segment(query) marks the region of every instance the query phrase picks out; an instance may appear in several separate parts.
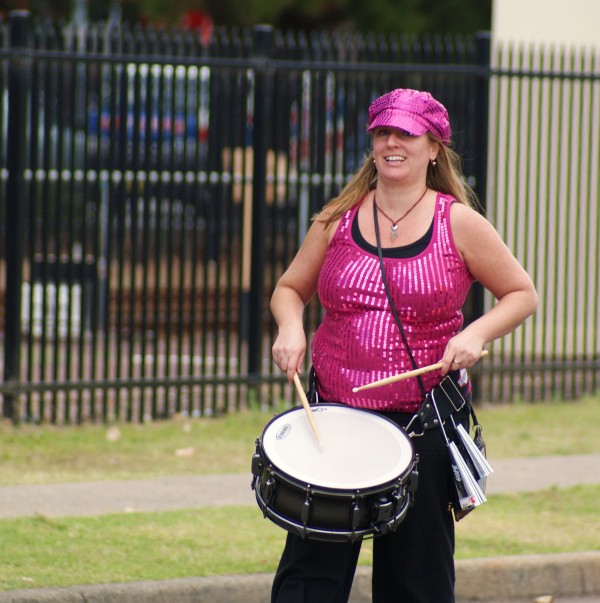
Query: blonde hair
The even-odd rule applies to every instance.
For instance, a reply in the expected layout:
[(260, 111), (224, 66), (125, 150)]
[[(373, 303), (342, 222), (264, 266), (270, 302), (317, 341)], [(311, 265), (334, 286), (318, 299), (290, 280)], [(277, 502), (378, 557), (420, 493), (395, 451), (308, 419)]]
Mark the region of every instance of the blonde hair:
[[(458, 201), (474, 209), (480, 208), (481, 206), (473, 189), (467, 184), (462, 173), (462, 160), (458, 154), (431, 133), (426, 132), (432, 142), (437, 142), (439, 150), (435, 160), (436, 166), (430, 163), (427, 170), (426, 181), (427, 187), (453, 197)], [(330, 200), (323, 208), (322, 212), (315, 214), (312, 219), (316, 220), (324, 213), (323, 220), (326, 227), (330, 225), (337, 220), (347, 211), (362, 201), (367, 194), (377, 186), (377, 172), (374, 162), (373, 153), (371, 149), (365, 157), (361, 166), (342, 190), (338, 196)]]

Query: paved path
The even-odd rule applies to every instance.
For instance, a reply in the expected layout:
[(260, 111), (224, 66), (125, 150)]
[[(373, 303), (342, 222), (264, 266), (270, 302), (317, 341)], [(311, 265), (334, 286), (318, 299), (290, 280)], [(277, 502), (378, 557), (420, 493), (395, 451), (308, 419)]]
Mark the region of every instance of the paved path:
[[(96, 515), (106, 513), (134, 511), (151, 511), (229, 505), (257, 505), (250, 487), (251, 476), (249, 471), (242, 474), (163, 478), (152, 480), (117, 481), (0, 487), (0, 518), (12, 518), (39, 514), (51, 517)], [(600, 539), (599, 550), (583, 553), (556, 555), (541, 555), (465, 560), (457, 561), (457, 603), (600, 603)], [(265, 574), (249, 576), (225, 576), (123, 584), (92, 585), (62, 589), (40, 589), (0, 592), (0, 603), (217, 603), (264, 603), (268, 600), (272, 575)], [(494, 472), (488, 479), (487, 494), (533, 491), (553, 487), (568, 487), (580, 484), (600, 483), (600, 454), (578, 456), (491, 460)], [(361, 567), (357, 574), (350, 603), (370, 603), (370, 569)]]
[[(0, 487), (0, 518), (7, 518), (40, 514), (51, 517), (87, 515), (132, 511), (146, 512), (187, 508), (233, 505), (255, 505), (256, 501), (250, 487), (251, 475), (250, 471), (242, 474), (172, 477), (149, 480), (117, 481)], [(533, 491), (553, 487), (569, 487), (574, 485), (600, 483), (600, 454), (578, 456), (491, 460), (494, 472), (488, 479), (487, 494)]]

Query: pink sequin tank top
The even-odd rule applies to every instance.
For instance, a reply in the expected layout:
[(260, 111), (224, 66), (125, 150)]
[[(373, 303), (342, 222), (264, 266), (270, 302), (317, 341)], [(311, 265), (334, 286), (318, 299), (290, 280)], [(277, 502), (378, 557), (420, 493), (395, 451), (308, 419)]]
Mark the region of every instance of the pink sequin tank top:
[[(352, 388), (377, 380), (408, 371), (413, 368), (398, 328), (391, 313), (382, 280), (378, 257), (357, 244), (352, 235), (352, 225), (360, 204), (343, 215), (328, 249), (318, 282), (318, 294), (325, 313), (312, 341), (312, 360), (317, 377), (319, 395), (325, 400), (371, 410), (414, 412), (423, 400), (416, 378), (354, 393)], [(448, 340), (460, 330), (463, 323), (462, 306), (473, 280), (455, 246), (450, 226), (449, 213), (454, 199), (438, 194), (431, 238), (423, 251), (413, 257), (401, 258), (383, 257), (391, 294), (417, 365), (421, 367), (438, 362), (441, 358)], [(421, 375), (427, 392), (440, 381), (439, 370)]]

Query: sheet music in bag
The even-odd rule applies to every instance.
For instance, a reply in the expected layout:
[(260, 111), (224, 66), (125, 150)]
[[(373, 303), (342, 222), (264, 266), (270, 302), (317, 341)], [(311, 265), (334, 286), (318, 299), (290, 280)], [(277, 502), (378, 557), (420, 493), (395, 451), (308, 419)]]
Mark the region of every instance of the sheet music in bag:
[(464, 487), (464, 495), (459, 497), (459, 504), (463, 510), (477, 506), (487, 501), (487, 499), (467, 465), (457, 447), (455, 442), (449, 442), (448, 446)]
[[(435, 390), (431, 390), (431, 403), (438, 418), (440, 431), (445, 440), (452, 461), (451, 465), (454, 476), (455, 485), (457, 492), (458, 503), (462, 512), (471, 510), (487, 500), (482, 489), (479, 486), (476, 479), (460, 451), (455, 441), (451, 441), (448, 437), (445, 430), (435, 398)], [(456, 432), (457, 429), (452, 416), (451, 419)]]
[(461, 424), (457, 425), (456, 430), (480, 477), (484, 478), (493, 473), (493, 468), (482, 453), (469, 436), (469, 435)]

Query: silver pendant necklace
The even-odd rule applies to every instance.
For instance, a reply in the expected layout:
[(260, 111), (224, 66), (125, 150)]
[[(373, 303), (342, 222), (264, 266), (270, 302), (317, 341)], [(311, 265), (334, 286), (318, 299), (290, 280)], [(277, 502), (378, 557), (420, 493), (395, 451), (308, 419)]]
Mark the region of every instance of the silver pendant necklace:
[(394, 220), (384, 212), (382, 208), (377, 204), (375, 193), (373, 198), (373, 202), (377, 210), (386, 218), (391, 222), (390, 240), (395, 240), (398, 236), (398, 223), (406, 217), (419, 203), (424, 197), (428, 190), (427, 186), (423, 193), (411, 207), (398, 219)]

